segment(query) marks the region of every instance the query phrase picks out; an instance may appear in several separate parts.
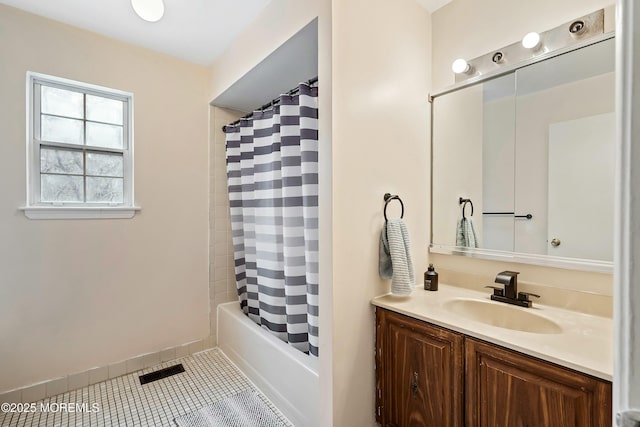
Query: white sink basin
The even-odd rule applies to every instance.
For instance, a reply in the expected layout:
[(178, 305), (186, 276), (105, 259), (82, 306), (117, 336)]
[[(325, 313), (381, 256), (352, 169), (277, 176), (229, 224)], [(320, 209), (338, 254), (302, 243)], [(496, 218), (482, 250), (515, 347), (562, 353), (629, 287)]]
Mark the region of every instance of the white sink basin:
[(562, 332), (562, 328), (558, 324), (551, 320), (532, 312), (530, 308), (522, 308), (498, 302), (461, 298), (457, 298), (444, 303), (445, 308), (456, 314), (475, 321), (502, 328), (538, 334), (558, 334)]

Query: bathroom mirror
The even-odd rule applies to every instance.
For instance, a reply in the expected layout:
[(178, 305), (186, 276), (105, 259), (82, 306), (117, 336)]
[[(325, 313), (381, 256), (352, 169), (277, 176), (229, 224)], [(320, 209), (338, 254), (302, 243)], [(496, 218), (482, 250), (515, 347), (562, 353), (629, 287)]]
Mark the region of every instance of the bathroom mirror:
[[(541, 55), (542, 60), (532, 60), (520, 68), (433, 95), (432, 106), (432, 252), (461, 255), (595, 271), (612, 271), (615, 157), (614, 76), (615, 43), (612, 34), (591, 44), (553, 56)], [(460, 222), (463, 216), (473, 221), (474, 239), (460, 239), (462, 225), (469, 233), (470, 221)]]

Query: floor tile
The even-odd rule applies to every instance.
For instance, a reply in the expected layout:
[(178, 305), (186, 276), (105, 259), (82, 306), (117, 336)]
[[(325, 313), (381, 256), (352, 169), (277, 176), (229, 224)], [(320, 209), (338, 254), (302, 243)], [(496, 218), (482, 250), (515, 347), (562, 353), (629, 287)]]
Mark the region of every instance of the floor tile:
[[(162, 363), (150, 368), (48, 398), (37, 402), (22, 412), (0, 412), (0, 427), (61, 427), (84, 426), (106, 427), (153, 426), (175, 426), (174, 419), (179, 416), (194, 411), (239, 392), (255, 389), (254, 385), (235, 367), (217, 347), (194, 355)], [(182, 362), (186, 372), (142, 385), (138, 376)], [(274, 410), (286, 425), (292, 426), (264, 395), (260, 394), (261, 398)]]

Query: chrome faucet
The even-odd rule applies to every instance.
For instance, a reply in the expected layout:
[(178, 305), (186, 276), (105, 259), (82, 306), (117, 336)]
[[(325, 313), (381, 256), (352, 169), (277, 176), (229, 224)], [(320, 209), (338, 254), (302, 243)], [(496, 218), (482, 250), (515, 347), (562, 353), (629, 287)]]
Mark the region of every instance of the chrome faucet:
[(486, 286), (484, 287), (493, 289), (492, 300), (515, 305), (525, 307), (531, 307), (532, 303), (530, 297), (540, 298), (540, 296), (532, 293), (524, 292), (518, 292), (517, 287), (517, 276), (520, 272), (508, 271), (504, 271), (497, 274), (494, 282), (503, 285), (503, 287), (493, 286)]

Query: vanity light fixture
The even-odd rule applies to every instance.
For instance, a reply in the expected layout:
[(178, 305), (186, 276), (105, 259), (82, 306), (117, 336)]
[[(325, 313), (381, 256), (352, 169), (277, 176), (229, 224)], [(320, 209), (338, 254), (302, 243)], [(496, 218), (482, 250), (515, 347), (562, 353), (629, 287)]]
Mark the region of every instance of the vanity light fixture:
[(523, 37), (522, 41), (522, 45), (524, 48), (531, 49), (533, 50), (538, 48), (540, 46), (541, 42), (541, 37), (539, 33), (535, 32), (529, 32)]
[(142, 19), (149, 22), (157, 22), (163, 17), (165, 8), (163, 0), (131, 0), (132, 7), (138, 16)]
[(529, 32), (520, 39), (511, 44), (474, 58), (458, 59), (452, 64), (455, 84), (477, 79), (485, 75), (495, 73), (501, 73), (508, 68), (518, 67), (523, 64), (535, 61), (536, 57), (563, 49), (575, 44), (584, 42), (596, 37), (604, 36), (605, 9), (600, 9), (592, 13), (574, 19), (556, 27), (539, 32)]
[(455, 60), (452, 64), (452, 71), (457, 74), (465, 73), (469, 73), (471, 69), (470, 65), (468, 63), (465, 59), (460, 58)]

